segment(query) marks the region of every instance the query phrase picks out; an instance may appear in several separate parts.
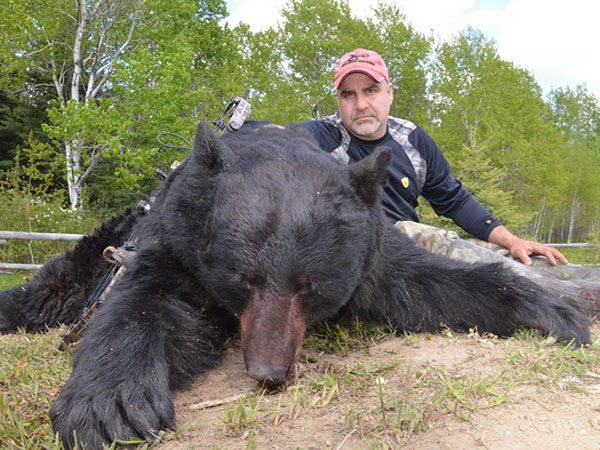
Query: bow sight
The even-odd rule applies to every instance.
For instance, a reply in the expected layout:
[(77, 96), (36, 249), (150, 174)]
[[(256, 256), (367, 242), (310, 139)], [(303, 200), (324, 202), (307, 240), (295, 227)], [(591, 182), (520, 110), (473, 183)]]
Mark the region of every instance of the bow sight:
[(246, 101), (249, 91), (248, 91), (241, 97), (232, 97), (220, 117), (216, 119), (212, 122), (216, 130), (216, 134), (219, 135), (228, 132), (239, 130), (247, 118), (249, 117), (251, 110), (250, 104)]

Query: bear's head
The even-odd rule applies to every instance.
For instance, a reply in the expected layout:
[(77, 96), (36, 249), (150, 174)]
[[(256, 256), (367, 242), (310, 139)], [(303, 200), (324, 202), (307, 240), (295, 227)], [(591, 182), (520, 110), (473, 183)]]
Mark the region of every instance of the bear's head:
[(213, 203), (205, 224), (202, 248), (196, 249), (201, 280), (216, 302), (240, 318), (241, 326), (241, 341), (248, 375), (269, 384), (282, 384), (295, 364), (306, 328), (319, 321), (336, 314), (348, 302), (356, 288), (369, 274), (379, 253), (384, 219), (380, 199), (391, 161), (391, 151), (386, 148), (379, 149), (359, 163), (348, 166), (339, 163), (299, 130), (267, 127), (229, 135), (213, 146), (211, 138), (201, 136), (213, 132), (203, 124), (196, 136), (196, 152), (226, 153), (216, 175)]

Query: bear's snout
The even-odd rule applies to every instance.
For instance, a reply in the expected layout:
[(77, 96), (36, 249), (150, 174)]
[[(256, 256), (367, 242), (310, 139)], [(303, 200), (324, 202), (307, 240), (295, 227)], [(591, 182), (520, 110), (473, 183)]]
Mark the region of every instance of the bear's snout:
[(291, 295), (272, 295), (262, 292), (252, 297), (241, 317), (241, 342), (247, 373), (252, 378), (267, 385), (282, 385), (293, 370), (300, 350), (306, 327), (300, 305), (295, 296)]

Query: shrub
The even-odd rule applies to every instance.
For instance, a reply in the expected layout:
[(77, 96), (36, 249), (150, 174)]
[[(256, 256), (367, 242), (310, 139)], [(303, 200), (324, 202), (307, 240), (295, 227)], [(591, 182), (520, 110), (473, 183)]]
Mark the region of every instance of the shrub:
[[(92, 231), (103, 219), (91, 209), (71, 210), (65, 208), (65, 191), (55, 188), (55, 176), (51, 163), (54, 152), (49, 145), (35, 141), (30, 134), (27, 147), (18, 149), (15, 158), (15, 164), (7, 179), (0, 182), (0, 230), (15, 231), (69, 233), (84, 234)], [(74, 242), (62, 241), (38, 241), (8, 240), (6, 244), (0, 248), (0, 260), (4, 262), (39, 264), (44, 262), (52, 255), (64, 252), (66, 247), (74, 245)]]

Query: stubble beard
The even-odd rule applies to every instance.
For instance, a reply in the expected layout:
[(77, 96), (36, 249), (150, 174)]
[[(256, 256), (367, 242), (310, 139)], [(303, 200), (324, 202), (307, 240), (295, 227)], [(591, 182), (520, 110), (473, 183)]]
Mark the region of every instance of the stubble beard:
[(362, 124), (352, 124), (351, 128), (354, 133), (358, 136), (370, 136), (379, 130), (381, 123), (378, 119), (374, 118), (374, 122)]

